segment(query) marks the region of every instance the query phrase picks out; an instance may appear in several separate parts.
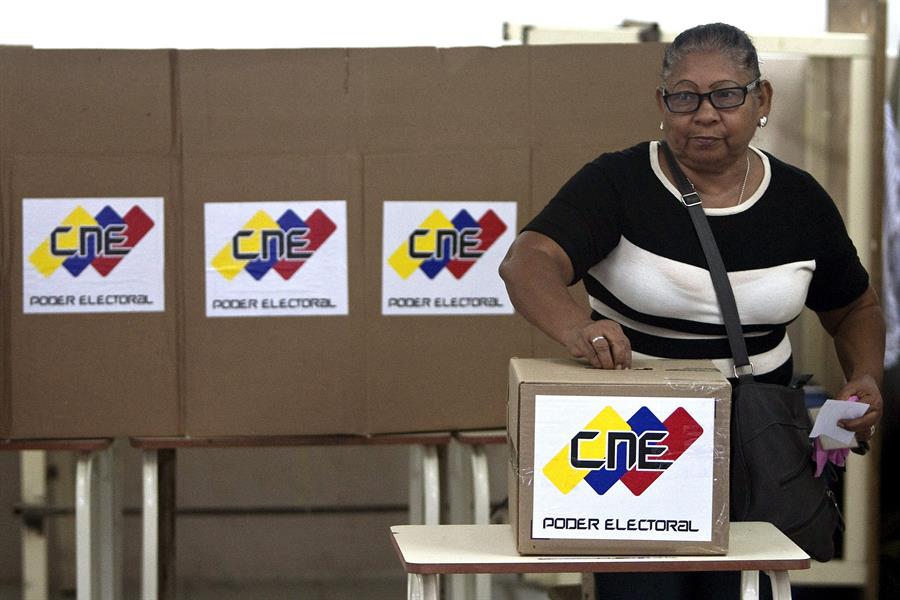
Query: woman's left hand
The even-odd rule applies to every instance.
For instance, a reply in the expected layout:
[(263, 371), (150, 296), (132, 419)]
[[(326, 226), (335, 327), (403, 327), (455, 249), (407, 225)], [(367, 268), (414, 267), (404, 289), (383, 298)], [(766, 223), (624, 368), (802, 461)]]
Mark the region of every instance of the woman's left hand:
[(845, 400), (855, 395), (859, 401), (869, 405), (867, 412), (859, 418), (839, 421), (838, 426), (855, 433), (857, 440), (868, 441), (874, 436), (883, 414), (883, 401), (879, 387), (883, 373), (885, 333), (884, 321), (877, 295), (870, 285), (858, 298), (843, 308), (817, 313), (825, 328), (833, 338), (838, 358), (847, 380), (835, 398)]
[(883, 410), (883, 402), (880, 390), (874, 379), (867, 375), (847, 382), (840, 391), (836, 399), (846, 400), (852, 396), (856, 396), (858, 401), (869, 405), (868, 409), (864, 415), (856, 419), (838, 421), (839, 426), (855, 433), (857, 440), (868, 441), (874, 436), (881, 419)]

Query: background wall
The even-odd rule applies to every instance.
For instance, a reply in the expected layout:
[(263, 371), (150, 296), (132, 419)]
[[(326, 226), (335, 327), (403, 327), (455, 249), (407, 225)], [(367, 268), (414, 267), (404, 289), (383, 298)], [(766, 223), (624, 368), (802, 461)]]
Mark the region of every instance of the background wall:
[(6, 5), (0, 28), (0, 44), (24, 44), (38, 47), (141, 48), (261, 48), (501, 45), (501, 28), (504, 21), (579, 28), (614, 27), (626, 19), (658, 22), (666, 29), (682, 29), (702, 22), (729, 21), (753, 33), (800, 34), (826, 30), (826, 0), (803, 0), (796, 2), (758, 0), (748, 7), (711, 0), (694, 0), (689, 8), (663, 0), (633, 0), (627, 2), (596, 2), (588, 0), (559, 0), (555, 2), (500, 0), (489, 2), (474, 0), (435, 1), (391, 0), (375, 3), (358, 0), (340, 0), (330, 3), (259, 1), (249, 4), (237, 1), (193, 0), (189, 2), (161, 0), (135, 8), (114, 0), (84, 0), (75, 4), (64, 0), (34, 0)]

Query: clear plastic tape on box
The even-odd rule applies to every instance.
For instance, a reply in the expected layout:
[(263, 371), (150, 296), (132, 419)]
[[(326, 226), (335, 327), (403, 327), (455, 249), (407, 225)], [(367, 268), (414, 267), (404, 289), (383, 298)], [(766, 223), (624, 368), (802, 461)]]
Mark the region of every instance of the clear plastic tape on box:
[[(713, 500), (713, 531), (724, 530), (726, 543), (717, 554), (727, 552), (728, 529), (730, 522), (730, 481), (729, 476), (730, 452), (731, 385), (721, 397), (715, 397), (715, 418), (716, 424), (713, 434), (713, 489), (714, 493)], [(671, 390), (681, 392), (685, 391), (704, 397), (714, 397), (717, 391), (723, 389), (717, 384), (709, 384), (672, 377), (666, 381)]]

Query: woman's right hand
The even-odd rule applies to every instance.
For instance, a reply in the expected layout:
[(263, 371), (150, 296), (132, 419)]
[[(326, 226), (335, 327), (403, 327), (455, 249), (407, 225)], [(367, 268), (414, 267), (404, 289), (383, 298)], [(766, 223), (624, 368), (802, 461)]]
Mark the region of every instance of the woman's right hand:
[(571, 355), (575, 358), (587, 360), (593, 367), (605, 369), (627, 369), (632, 367), (632, 352), (629, 340), (624, 334), (620, 325), (613, 320), (590, 320), (568, 330), (564, 339), (564, 344)]
[(574, 274), (573, 265), (564, 250), (551, 238), (535, 232), (525, 231), (518, 236), (511, 246), (500, 267), (500, 274), (506, 284), (510, 298), (517, 311), (546, 334), (564, 346), (574, 358), (586, 359), (593, 367), (607, 369), (623, 369), (632, 367), (632, 355), (630, 343), (618, 323), (610, 320), (591, 321), (589, 309), (576, 302), (566, 288), (573, 282)]

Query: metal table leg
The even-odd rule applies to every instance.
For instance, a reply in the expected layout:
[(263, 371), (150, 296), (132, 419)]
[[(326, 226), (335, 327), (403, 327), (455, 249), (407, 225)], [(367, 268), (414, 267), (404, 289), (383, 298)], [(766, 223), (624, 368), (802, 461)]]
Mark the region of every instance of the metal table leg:
[(438, 576), (435, 574), (408, 574), (408, 591), (407, 596), (408, 600), (439, 600), (439, 589)]
[(741, 600), (758, 600), (759, 596), (759, 572), (755, 570), (751, 571), (741, 571)]
[(791, 600), (791, 589), (788, 571), (766, 571), (766, 573), (770, 578), (772, 586), (772, 592), (773, 600)]

